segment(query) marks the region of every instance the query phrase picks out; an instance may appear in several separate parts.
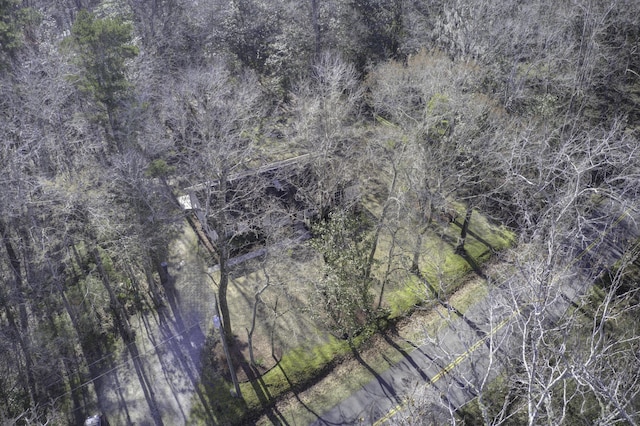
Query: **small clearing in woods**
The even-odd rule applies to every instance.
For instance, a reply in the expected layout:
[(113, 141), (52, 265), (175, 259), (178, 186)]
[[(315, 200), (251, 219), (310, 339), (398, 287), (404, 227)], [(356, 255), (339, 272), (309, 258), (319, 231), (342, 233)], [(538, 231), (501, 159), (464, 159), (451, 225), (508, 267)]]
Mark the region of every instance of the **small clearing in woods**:
[[(290, 392), (256, 422), (259, 426), (266, 426), (272, 423), (271, 414), (276, 412), (284, 424), (297, 425), (307, 425), (317, 420), (317, 416), (336, 405), (356, 391), (362, 386), (375, 378), (355, 357), (346, 357), (324, 377), (312, 387), (301, 392)], [(404, 356), (398, 349), (409, 353), (452, 321), (457, 319), (452, 311), (437, 305), (428, 308), (415, 310), (409, 317), (400, 320), (383, 334), (379, 334), (370, 339), (359, 352), (360, 359), (378, 373), (384, 372), (395, 363), (400, 361)], [(486, 280), (471, 272), (458, 291), (447, 300), (451, 306), (463, 313), (472, 305), (485, 296), (487, 291)], [(494, 258), (483, 267), (486, 276), (495, 276), (500, 268), (505, 268), (509, 266)]]
[[(239, 404), (239, 413), (246, 413), (246, 409), (257, 410), (302, 384), (317, 383), (333, 369), (332, 377), (344, 370), (349, 358), (345, 342), (331, 337), (314, 322), (314, 316), (322, 307), (313, 299), (313, 285), (321, 279), (322, 257), (303, 243), (266, 251), (267, 254), (233, 266), (227, 298), (235, 340), (230, 346), (235, 369), (240, 381), (247, 384), (243, 388), (243, 404)], [(466, 275), (477, 268), (479, 263), (488, 260), (492, 252), (502, 249), (511, 244), (511, 235), (503, 229), (492, 226), (480, 215), (476, 213), (470, 227), (470, 236), (466, 242), (467, 255), (462, 257), (454, 253), (460, 223), (435, 223), (422, 234), (419, 260), (425, 284), (410, 270), (416, 247), (412, 232), (399, 230), (392, 237), (384, 232), (380, 235), (376, 256), (379, 260), (374, 273), (381, 277), (385, 272), (386, 262), (381, 261), (391, 253), (394, 259), (394, 270), (388, 275), (381, 306), (388, 308), (393, 316), (401, 316), (411, 307), (423, 300), (434, 300), (432, 291), (439, 291), (439, 296), (457, 298), (463, 285), (472, 275)], [(220, 386), (231, 387), (228, 365), (217, 333), (210, 333), (204, 348), (203, 372), (208, 378), (209, 384), (205, 384), (204, 392), (217, 402), (222, 395)], [(216, 267), (204, 267), (200, 280), (208, 292), (216, 292), (219, 275)], [(378, 336), (368, 341), (363, 349), (372, 348), (371, 353), (383, 352), (377, 345), (385, 345), (385, 338)], [(249, 334), (253, 327), (252, 339), (254, 365), (250, 361)], [(326, 405), (340, 393), (331, 391)], [(207, 324), (212, 324), (213, 310), (212, 304)], [(200, 246), (200, 258), (206, 258), (204, 248)], [(396, 331), (404, 327), (404, 320), (396, 325)], [(475, 295), (480, 287), (475, 285), (470, 287)], [(419, 310), (414, 316), (427, 315)], [(381, 290), (379, 286), (373, 290), (380, 295)], [(324, 399), (319, 397), (315, 401), (321, 404)], [(224, 382), (217, 381), (214, 377), (224, 378)], [(392, 328), (386, 336), (394, 336)], [(185, 260), (193, 254), (184, 253)], [(191, 231), (192, 239), (197, 240), (196, 235)], [(340, 357), (332, 359), (336, 352)], [(200, 401), (204, 407), (208, 401)]]

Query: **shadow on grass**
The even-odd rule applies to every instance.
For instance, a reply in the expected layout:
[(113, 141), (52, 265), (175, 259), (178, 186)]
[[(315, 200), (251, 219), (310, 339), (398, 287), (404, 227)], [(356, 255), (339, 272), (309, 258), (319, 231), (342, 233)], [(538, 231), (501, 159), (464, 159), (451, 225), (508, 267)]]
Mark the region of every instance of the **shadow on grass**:
[(218, 338), (213, 331), (208, 335), (202, 350), (202, 364), (200, 376), (200, 382), (197, 389), (198, 403), (193, 405), (189, 417), (190, 423), (201, 424), (223, 424), (227, 425), (236, 424), (244, 419), (248, 411), (245, 401), (241, 398), (233, 397), (231, 392), (233, 388), (229, 381), (225, 379), (224, 374), (219, 366), (227, 364), (215, 358), (221, 350), (217, 351), (215, 346), (219, 346)]
[[(269, 402), (270, 401), (269, 405), (265, 408), (264, 413), (273, 425), (283, 425), (288, 426), (288, 423), (278, 409), (275, 403), (276, 401), (272, 399), (272, 397), (268, 391), (268, 388), (261, 375), (258, 375), (256, 379), (252, 382), (252, 386), (256, 389), (256, 393), (261, 392), (257, 388), (262, 387), (265, 391), (266, 401)], [(255, 384), (253, 383), (258, 382)]]
[(396, 394), (396, 390), (380, 375), (369, 365), (364, 360), (360, 355), (356, 347), (350, 344), (351, 348), (352, 354), (357, 361), (361, 365), (370, 372), (383, 390), (389, 400), (390, 400), (395, 404), (401, 403), (401, 398)]
[[(299, 396), (297, 390), (296, 390), (299, 385), (297, 386), (291, 381), (289, 377), (286, 373), (281, 364), (279, 360), (274, 357), (276, 363), (276, 367), (279, 368), (282, 374), (285, 378), (297, 401), (310, 413), (318, 419), (322, 420), (320, 415), (317, 413), (310, 407), (303, 402)], [(281, 419), (284, 421), (284, 418)]]
[(279, 411), (275, 403), (277, 400), (269, 393), (268, 386), (262, 378), (262, 373), (246, 359), (242, 352), (241, 343), (237, 340), (230, 346), (230, 351), (235, 363), (242, 369), (255, 393), (261, 406), (261, 410), (260, 414), (266, 415), (272, 425), (288, 425), (284, 417)]
[(477, 275), (485, 280), (487, 278), (480, 266), (474, 258), (468, 254), (468, 252), (463, 248), (456, 251), (456, 254), (463, 258)]
[(437, 290), (429, 281), (419, 268), (415, 265), (411, 268), (410, 272), (414, 274), (420, 281), (420, 282), (426, 286), (433, 296), (433, 297), (439, 301), (440, 301), (440, 294)]
[[(475, 239), (484, 245), (493, 252), (497, 251), (489, 242), (481, 237), (475, 232), (469, 229), (468, 228), (467, 233), (467, 234)], [(462, 229), (463, 224), (459, 223), (459, 222), (455, 220), (451, 223), (457, 226), (461, 229)]]

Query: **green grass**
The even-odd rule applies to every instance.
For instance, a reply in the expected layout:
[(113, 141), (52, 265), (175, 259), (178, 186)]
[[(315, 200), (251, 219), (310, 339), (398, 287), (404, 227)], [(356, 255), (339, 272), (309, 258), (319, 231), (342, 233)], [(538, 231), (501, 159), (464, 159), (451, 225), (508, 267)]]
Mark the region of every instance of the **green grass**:
[[(312, 400), (306, 402), (307, 408), (300, 407), (284, 414), (285, 420), (299, 422), (312, 421), (316, 418), (309, 410), (320, 413), (335, 405), (374, 378), (369, 369), (381, 373), (402, 359), (404, 355), (395, 348), (390, 346), (385, 350), (374, 354), (365, 360), (369, 367), (349, 371), (349, 381), (342, 381), (331, 387), (331, 392), (315, 394)], [(434, 277), (438, 275), (446, 284), (446, 292), (450, 295), (449, 302), (459, 311), (464, 313), (475, 303), (486, 295), (487, 289), (484, 282), (476, 282), (459, 291), (471, 267), (467, 261), (453, 252), (453, 248), (449, 247), (446, 251), (444, 271), (435, 271), (424, 265), (423, 274)], [(471, 228), (472, 232), (482, 235), (483, 243), (470, 236), (467, 243), (467, 252), (478, 264), (488, 260), (492, 252), (487, 248), (486, 243), (490, 244), (493, 250), (500, 251), (513, 243), (515, 237), (504, 229), (492, 227), (477, 214)], [(403, 286), (388, 293), (386, 299), (390, 306), (389, 320), (405, 315), (419, 304), (432, 307), (436, 305), (432, 300), (424, 300), (425, 292), (420, 281), (414, 274), (407, 278)], [(437, 330), (444, 326), (445, 320), (441, 315), (433, 315), (424, 326), (428, 330)], [(422, 341), (424, 328), (407, 338), (409, 340)], [(403, 351), (411, 351), (414, 347), (407, 343), (398, 347)]]
[[(281, 414), (282, 418), (289, 424), (307, 424), (316, 420), (314, 412), (319, 414), (334, 406), (355, 392), (375, 378), (371, 370), (379, 374), (404, 359), (404, 355), (401, 351), (410, 352), (424, 340), (424, 331), (435, 332), (445, 326), (447, 322), (444, 316), (432, 310), (424, 319), (420, 326), (410, 330), (395, 342), (395, 346), (387, 344), (383, 346), (378, 345), (374, 351), (362, 351), (361, 355), (368, 368), (349, 369), (348, 374), (348, 381), (339, 376), (323, 386), (318, 390), (313, 389), (304, 401), (304, 405), (297, 404)], [(459, 312), (464, 312), (487, 293), (486, 282), (476, 281), (461, 291), (452, 296), (449, 301)]]
[(250, 409), (258, 409), (262, 407), (261, 397), (259, 393), (272, 397), (281, 395), (293, 389), (299, 388), (320, 375), (338, 358), (350, 352), (348, 342), (331, 337), (327, 343), (310, 347), (301, 347), (284, 354), (277, 364), (257, 381), (260, 387), (256, 387), (251, 383), (240, 384), (244, 399)]
[[(446, 297), (457, 291), (464, 282), (464, 277), (473, 270), (473, 266), (467, 259), (479, 266), (490, 258), (493, 252), (502, 251), (515, 243), (515, 234), (501, 227), (493, 227), (479, 213), (474, 213), (470, 227), (470, 234), (475, 234), (479, 239), (469, 234), (465, 244), (466, 258), (455, 253), (453, 245), (444, 243), (440, 240), (439, 236), (432, 232), (423, 244), (422, 252), (428, 255), (421, 256), (420, 269), (423, 276), (431, 286), (440, 292), (441, 297)], [(415, 306), (427, 304), (436, 296), (416, 275), (410, 275), (404, 280), (404, 284), (387, 293), (386, 299), (391, 311), (390, 318), (394, 318), (405, 315)], [(447, 239), (455, 241), (458, 237), (459, 229), (458, 225), (449, 225), (443, 234)], [(429, 253), (438, 253), (436, 261), (428, 257)], [(430, 295), (431, 299), (425, 297)]]
[(233, 424), (246, 416), (249, 411), (246, 402), (241, 398), (236, 398), (232, 396), (231, 392), (233, 385), (220, 377), (208, 377), (206, 370), (203, 374), (203, 379), (199, 385), (196, 394), (193, 398), (193, 402), (188, 424), (197, 425), (224, 424), (224, 425)]
[(424, 303), (424, 298), (420, 293), (421, 284), (417, 276), (413, 275), (408, 278), (405, 286), (388, 293), (387, 298), (390, 308), (389, 319), (395, 319), (404, 315), (411, 311), (417, 305)]
[[(352, 346), (346, 341), (330, 337), (315, 345), (302, 344), (285, 352), (275, 366), (256, 381), (241, 384), (242, 400), (235, 399), (230, 396), (231, 385), (218, 377), (201, 386), (201, 393), (207, 397), (195, 398), (192, 419), (198, 424), (206, 424), (208, 418), (215, 418), (216, 423), (231, 424), (241, 424), (270, 406), (280, 397), (290, 391), (301, 391), (324, 376), (340, 359), (367, 344), (367, 338), (376, 331), (376, 325), (372, 325), (368, 330), (355, 339)], [(448, 299), (460, 312), (464, 312), (485, 294), (487, 288), (477, 285), (459, 292), (473, 264), (477, 266), (488, 260), (494, 251), (499, 251), (513, 244), (515, 238), (513, 234), (501, 228), (491, 226), (480, 214), (474, 212), (466, 244), (467, 256), (463, 257), (454, 253), (454, 244), (460, 231), (459, 226), (452, 224), (445, 229), (434, 229), (427, 232), (421, 248), (420, 267), (422, 275), (439, 290), (440, 296)], [(349, 379), (314, 393), (306, 408), (300, 407), (282, 415), (297, 424), (308, 416), (311, 422), (315, 417), (308, 409), (321, 413), (348, 396), (363, 385), (373, 379), (372, 370), (379, 374), (403, 358), (403, 354), (390, 345), (388, 350), (369, 356), (365, 361), (369, 368), (360, 368), (349, 371)], [(419, 305), (424, 308), (436, 306), (433, 295), (416, 275), (405, 272), (400, 275), (394, 275), (394, 281), (385, 292), (382, 304), (388, 308), (389, 315), (380, 322), (386, 324), (406, 315)], [(411, 256), (407, 245), (400, 244), (398, 250), (398, 262), (404, 266), (410, 265)], [(384, 235), (380, 240), (377, 252), (385, 255), (390, 249), (390, 238)], [(443, 318), (435, 314), (426, 328), (436, 330), (442, 326)], [(214, 413), (207, 413), (205, 406), (213, 408)], [(375, 272), (380, 275), (383, 261)], [(412, 347), (408, 344), (402, 350), (410, 351)], [(420, 336), (416, 335), (414, 340), (421, 340)]]
[[(200, 386), (200, 393), (206, 396), (206, 401), (194, 400), (194, 408), (191, 413), (191, 420), (198, 424), (207, 424), (210, 419), (223, 424), (243, 424), (250, 417), (259, 413), (273, 403), (276, 398), (292, 390), (297, 390), (319, 378), (340, 358), (352, 353), (352, 347), (356, 348), (365, 343), (371, 332), (356, 337), (351, 344), (347, 341), (330, 336), (327, 343), (308, 347), (300, 347), (285, 354), (273, 368), (256, 380), (239, 384), (242, 394), (241, 399), (231, 397), (231, 392), (233, 385), (229, 382), (219, 377), (211, 378)], [(372, 375), (365, 370), (356, 372), (355, 376), (349, 378), (350, 385), (349, 389), (341, 389), (340, 398), (345, 397), (360, 385), (372, 379)], [(213, 406), (215, 413), (206, 412), (205, 406)], [(336, 394), (332, 394), (326, 401), (334, 401)]]

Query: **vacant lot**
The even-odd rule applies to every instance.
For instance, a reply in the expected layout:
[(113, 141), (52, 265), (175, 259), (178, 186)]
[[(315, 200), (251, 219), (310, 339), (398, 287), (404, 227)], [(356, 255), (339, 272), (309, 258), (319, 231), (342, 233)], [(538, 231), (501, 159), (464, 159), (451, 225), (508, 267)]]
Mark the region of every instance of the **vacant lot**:
[[(318, 381), (329, 372), (350, 356), (351, 350), (346, 341), (333, 337), (314, 322), (314, 311), (321, 308), (310, 295), (314, 282), (320, 278), (322, 258), (305, 243), (294, 246), (280, 246), (265, 255), (235, 266), (228, 297), (236, 339), (231, 348), (235, 368), (242, 381), (243, 399), (231, 398), (228, 366), (221, 347), (219, 336), (213, 326), (217, 272), (206, 260), (207, 254), (186, 222), (183, 231), (174, 242), (168, 260), (168, 278), (163, 285), (165, 306), (150, 310), (129, 319), (137, 335), (134, 343), (123, 345), (103, 362), (105, 372), (92, 382), (98, 395), (98, 407), (113, 424), (226, 424), (238, 421), (250, 413), (256, 413), (293, 389), (300, 390)], [(415, 235), (404, 229), (382, 232), (377, 252), (376, 277), (386, 277), (384, 291), (381, 285), (373, 290), (392, 316), (400, 317), (416, 304), (432, 305), (434, 289), (443, 297), (453, 297), (474, 265), (488, 258), (492, 249), (499, 249), (510, 243), (509, 234), (491, 226), (479, 215), (473, 215), (467, 247), (468, 256), (460, 257), (453, 252), (460, 224), (436, 224), (426, 229), (421, 237), (420, 256), (421, 280), (409, 270), (415, 251)], [(338, 390), (333, 382), (329, 382), (330, 392), (320, 387), (320, 393), (309, 393), (317, 410), (327, 408), (349, 389)], [(254, 366), (250, 361), (249, 333), (253, 328), (252, 339)], [(354, 343), (363, 344), (366, 333)], [(479, 294), (481, 288), (476, 286), (471, 294)]]
[[(305, 243), (296, 246), (282, 247), (269, 251), (266, 255), (236, 266), (228, 294), (235, 340), (232, 349), (236, 370), (242, 381), (243, 401), (230, 399), (228, 368), (217, 336), (208, 332), (209, 338), (204, 349), (202, 393), (206, 398), (196, 398), (191, 421), (205, 423), (207, 412), (219, 421), (230, 422), (247, 412), (269, 406), (272, 400), (292, 389), (314, 382), (351, 351), (347, 342), (332, 336), (314, 322), (314, 310), (321, 309), (312, 296), (313, 283), (320, 278), (322, 258)], [(377, 262), (375, 274), (380, 284), (375, 288), (376, 302), (387, 308), (392, 318), (402, 316), (417, 304), (431, 303), (436, 292), (441, 297), (449, 297), (461, 286), (467, 273), (489, 258), (493, 251), (502, 249), (511, 243), (510, 234), (502, 229), (491, 226), (480, 214), (474, 214), (467, 243), (467, 256), (460, 256), (453, 253), (461, 223), (434, 223), (420, 235), (420, 247), (416, 249), (416, 235), (407, 228), (398, 227), (391, 232), (383, 231), (376, 253)], [(200, 279), (211, 291), (216, 289), (219, 274), (210, 266)], [(419, 250), (419, 263), (422, 274), (421, 279), (410, 269), (415, 251)], [(250, 342), (253, 349), (254, 366), (250, 362)], [(185, 253), (182, 260), (192, 258), (191, 254)], [(251, 343), (248, 336), (253, 329)], [(226, 407), (217, 413), (217, 407)]]

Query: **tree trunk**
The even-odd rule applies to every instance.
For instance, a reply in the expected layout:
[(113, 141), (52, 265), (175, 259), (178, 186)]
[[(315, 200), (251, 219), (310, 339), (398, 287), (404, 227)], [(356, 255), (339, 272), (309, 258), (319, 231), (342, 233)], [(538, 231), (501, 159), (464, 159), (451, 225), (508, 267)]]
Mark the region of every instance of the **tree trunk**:
[(411, 272), (415, 273), (419, 271), (420, 270), (419, 263), (422, 245), (422, 236), (419, 232), (416, 238), (416, 242), (413, 253), (412, 259), (412, 263), (410, 269)]
[[(381, 288), (378, 301), (377, 309), (380, 310), (382, 307), (383, 298), (386, 284), (390, 281), (391, 271), (392, 270), (395, 253), (395, 245), (396, 245), (398, 229), (396, 229), (393, 233), (391, 241), (391, 245), (388, 252), (387, 257), (387, 262), (385, 274), (381, 284)], [(414, 262), (415, 260), (415, 254), (414, 256)]]
[[(2, 239), (14, 277), (13, 282), (13, 287), (9, 299), (5, 301), (5, 310), (11, 326), (15, 330), (19, 345), (23, 353), (25, 365), (25, 372), (31, 400), (32, 404), (38, 404), (38, 391), (33, 373), (33, 365), (30, 348), (30, 343), (28, 325), (28, 313), (26, 309), (26, 302), (24, 301), (23, 282), (21, 263), (17, 255), (17, 253), (8, 237), (4, 223), (0, 222), (0, 236)], [(18, 306), (19, 316), (19, 324), (17, 324), (9, 306)]]
[(465, 254), (465, 247), (464, 247), (468, 231), (469, 225), (472, 215), (473, 211), (471, 207), (468, 207), (466, 211), (465, 217), (462, 225), (460, 235), (457, 246), (455, 250), (457, 254)]
[(256, 321), (257, 313), (257, 307), (261, 300), (260, 297), (263, 292), (270, 286), (269, 277), (265, 271), (266, 278), (267, 276), (267, 281), (263, 287), (258, 291), (254, 294), (254, 303), (252, 311), (252, 317), (251, 328), (247, 329), (248, 345), (251, 365), (253, 366), (257, 365), (254, 356), (252, 341), (253, 334), (255, 330)]
[[(240, 398), (242, 397), (241, 391), (234, 366), (232, 360), (229, 350), (226, 335), (225, 326), (223, 322), (221, 325), (221, 341), (225, 355), (227, 359), (230, 375), (233, 383), (235, 391), (235, 395), (232, 393), (233, 396)], [(217, 300), (215, 306), (215, 315), (220, 315), (220, 310), (219, 312), (220, 305)]]
[(158, 283), (154, 280), (152, 266), (147, 262), (145, 262), (144, 269), (148, 287), (149, 287), (151, 297), (155, 308), (161, 308), (164, 304), (164, 297)]
[(374, 261), (380, 234), (390, 206), (390, 197), (394, 195), (396, 186), (398, 173), (395, 164), (393, 164), (393, 177), (392, 182), (389, 189), (389, 194), (384, 206), (380, 217), (376, 226), (376, 230), (374, 238), (371, 246), (371, 250), (368, 257), (365, 274), (365, 279), (370, 279), (371, 271)]
[[(227, 216), (226, 211), (227, 207), (226, 203), (227, 187), (229, 171), (224, 163), (221, 168), (222, 171), (218, 177), (218, 185), (217, 194), (212, 194), (211, 188), (207, 191), (204, 211), (197, 213), (199, 221), (208, 239), (215, 247), (215, 251), (217, 255), (220, 273), (220, 280), (218, 284), (218, 292), (215, 309), (215, 314), (221, 318), (221, 341), (228, 363), (231, 378), (234, 384), (236, 397), (242, 397), (236, 373), (228, 346), (229, 342), (233, 342), (233, 335), (227, 296), (230, 268), (229, 264), (230, 250), (230, 239), (226, 234)], [(219, 215), (215, 221), (217, 232), (210, 228), (208, 220), (211, 208), (210, 203), (213, 197), (215, 201), (214, 210)]]
[(225, 333), (225, 338), (231, 342), (233, 339), (233, 335), (229, 309), (227, 301), (227, 293), (229, 281), (229, 272), (228, 261), (229, 255), (226, 241), (221, 241), (219, 260), (220, 274), (220, 280), (218, 292), (219, 308), (220, 308), (222, 321)]
[(104, 268), (98, 249), (95, 246), (92, 253), (98, 269), (103, 285), (107, 291), (110, 299), (110, 304), (115, 316), (116, 322), (126, 343), (132, 342), (135, 338), (133, 330), (131, 330), (126, 313), (123, 307), (112, 288), (109, 278)]

